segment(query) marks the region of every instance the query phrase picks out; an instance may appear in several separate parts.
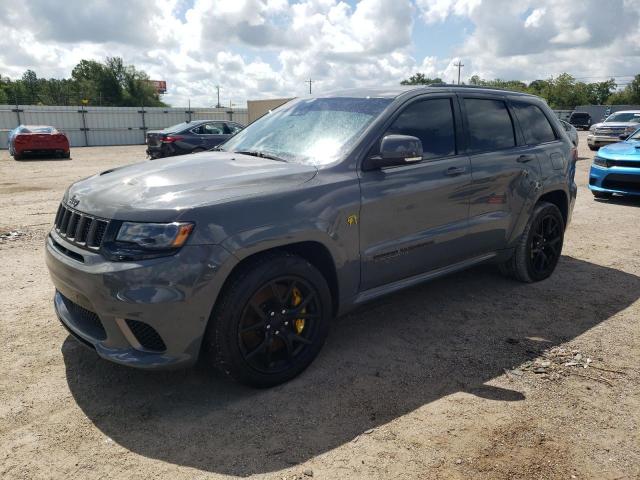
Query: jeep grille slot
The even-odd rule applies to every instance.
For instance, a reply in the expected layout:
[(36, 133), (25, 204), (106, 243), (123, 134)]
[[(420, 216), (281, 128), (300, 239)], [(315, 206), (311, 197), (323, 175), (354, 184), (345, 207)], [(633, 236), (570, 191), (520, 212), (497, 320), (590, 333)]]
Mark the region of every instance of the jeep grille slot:
[(109, 221), (74, 210), (63, 204), (61, 204), (56, 215), (54, 227), (57, 233), (71, 243), (81, 248), (96, 250), (100, 248), (109, 223)]

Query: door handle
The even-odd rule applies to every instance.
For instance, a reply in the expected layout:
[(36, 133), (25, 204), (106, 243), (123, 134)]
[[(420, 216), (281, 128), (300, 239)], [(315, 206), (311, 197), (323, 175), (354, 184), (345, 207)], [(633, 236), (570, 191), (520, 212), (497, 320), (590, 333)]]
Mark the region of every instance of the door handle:
[(463, 174), (466, 170), (466, 168), (464, 167), (449, 167), (445, 172), (446, 175), (451, 176), (455, 176)]
[(517, 158), (517, 162), (522, 163), (526, 163), (531, 161), (535, 158), (533, 156), (529, 155), (521, 155)]

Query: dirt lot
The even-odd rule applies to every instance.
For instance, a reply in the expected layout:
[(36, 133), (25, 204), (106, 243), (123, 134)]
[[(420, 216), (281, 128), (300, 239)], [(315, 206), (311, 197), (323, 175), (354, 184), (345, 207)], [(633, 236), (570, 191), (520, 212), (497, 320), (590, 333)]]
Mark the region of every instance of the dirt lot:
[(106, 363), (76, 343), (58, 323), (51, 306), (53, 291), (43, 260), (43, 242), (65, 188), (72, 181), (110, 167), (144, 159), (143, 146), (74, 149), (72, 161), (12, 161), (4, 150), (0, 155), (0, 233), (19, 231), (18, 236), (1, 239), (0, 330), (0, 477), (5, 478), (161, 478), (182, 479), (256, 475), (272, 478), (334, 478), (640, 479), (640, 200), (594, 201), (586, 186), (591, 153), (583, 136), (578, 172), (579, 196), (559, 267), (552, 279), (530, 286), (504, 279), (487, 265), (388, 297), (336, 321), (322, 354), (300, 378), (277, 388), (259, 392), (209, 376), (203, 369), (166, 373), (146, 373)]

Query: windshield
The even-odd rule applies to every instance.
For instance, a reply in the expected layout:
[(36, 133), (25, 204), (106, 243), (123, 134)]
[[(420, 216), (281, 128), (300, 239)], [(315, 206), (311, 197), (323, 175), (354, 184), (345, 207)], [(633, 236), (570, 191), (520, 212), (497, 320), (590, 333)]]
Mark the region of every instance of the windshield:
[(352, 146), (362, 132), (384, 109), (391, 101), (391, 99), (334, 97), (336, 98), (318, 98), (294, 100), (271, 112), (250, 125), (223, 144), (219, 149), (224, 151), (260, 153), (290, 162), (310, 164), (317, 166), (328, 164), (336, 160)]
[(192, 122), (184, 122), (179, 124), (168, 127), (163, 130), (163, 132), (168, 133), (174, 133), (179, 132), (189, 127), (189, 126), (193, 126), (198, 125)]
[(621, 112), (619, 113), (615, 113), (609, 116), (604, 122), (627, 122), (640, 123), (640, 113), (626, 112)]
[(640, 140), (640, 129), (637, 129), (632, 135), (628, 137), (628, 140)]

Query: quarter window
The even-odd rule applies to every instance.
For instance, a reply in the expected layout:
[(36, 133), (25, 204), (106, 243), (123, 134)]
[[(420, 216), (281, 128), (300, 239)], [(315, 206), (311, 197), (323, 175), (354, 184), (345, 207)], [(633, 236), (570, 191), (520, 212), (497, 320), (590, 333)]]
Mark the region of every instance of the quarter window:
[(450, 98), (445, 98), (420, 101), (408, 106), (396, 119), (385, 134), (397, 134), (414, 136), (421, 140), (423, 149), (423, 158), (427, 159), (454, 155), (456, 151), (454, 118)]
[(504, 101), (489, 99), (470, 99), (468, 98), (464, 100), (468, 122), (469, 138), (469, 148), (471, 152), (482, 152), (499, 150), (514, 147), (516, 144), (513, 123), (511, 117)]
[(532, 145), (549, 142), (556, 140), (556, 135), (552, 127), (547, 118), (539, 107), (533, 104), (513, 103), (514, 109), (522, 128), (526, 143)]

